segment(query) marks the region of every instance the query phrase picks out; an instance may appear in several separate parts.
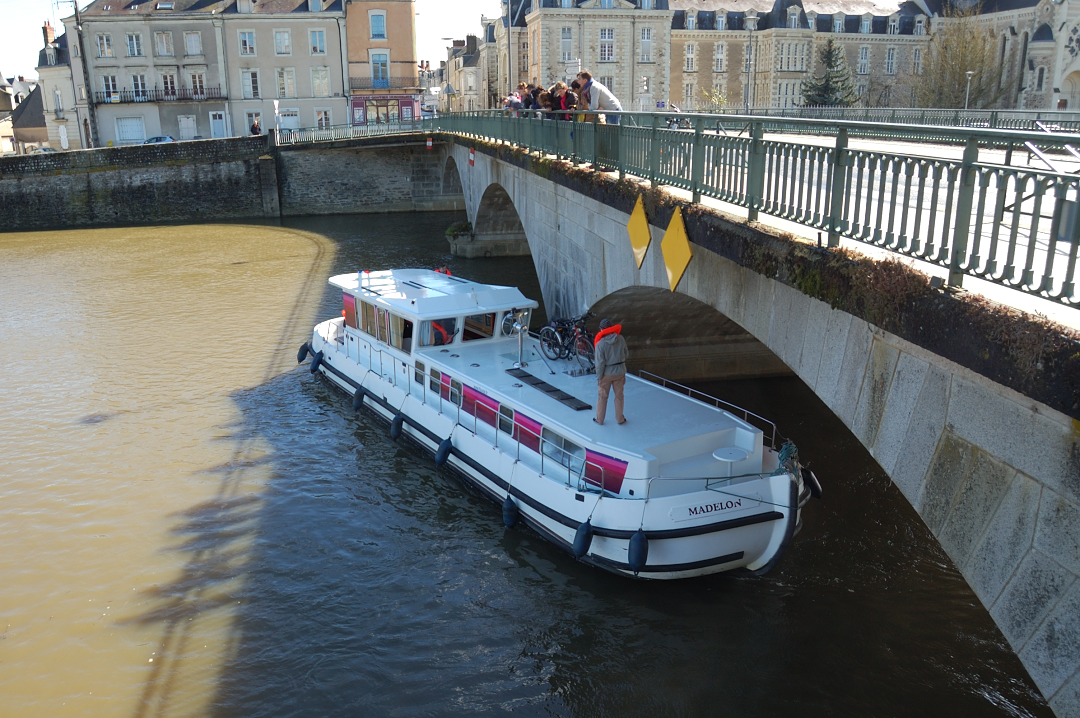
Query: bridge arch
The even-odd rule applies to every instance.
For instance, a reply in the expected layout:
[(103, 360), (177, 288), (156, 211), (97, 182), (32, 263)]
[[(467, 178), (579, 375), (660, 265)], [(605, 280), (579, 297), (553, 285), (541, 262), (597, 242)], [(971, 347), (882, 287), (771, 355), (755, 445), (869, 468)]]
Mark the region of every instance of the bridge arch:
[(453, 253), (458, 256), (472, 257), (511, 256), (529, 256), (529, 246), (524, 226), (513, 200), (505, 188), (500, 183), (491, 183), (485, 189), (476, 208), (473, 221), (472, 237), (459, 239), (452, 246)]
[(444, 195), (459, 195), (463, 194), (463, 190), (460, 172), (454, 158), (451, 154), (447, 159), (444, 168), (441, 181), (441, 193)]

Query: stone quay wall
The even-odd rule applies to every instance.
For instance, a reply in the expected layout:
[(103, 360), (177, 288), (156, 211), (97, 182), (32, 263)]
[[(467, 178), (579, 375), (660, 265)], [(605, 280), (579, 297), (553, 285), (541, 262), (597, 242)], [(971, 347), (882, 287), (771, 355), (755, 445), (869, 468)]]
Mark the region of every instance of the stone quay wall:
[(177, 142), (0, 158), (0, 203), (5, 216), (0, 232), (117, 225), (349, 213), (449, 210), (464, 209), (460, 191), (444, 194), (443, 181), (446, 147), (442, 141), (429, 151), (422, 135), (406, 135), (393, 138), (375, 137), (307, 145), (275, 146), (271, 136)]

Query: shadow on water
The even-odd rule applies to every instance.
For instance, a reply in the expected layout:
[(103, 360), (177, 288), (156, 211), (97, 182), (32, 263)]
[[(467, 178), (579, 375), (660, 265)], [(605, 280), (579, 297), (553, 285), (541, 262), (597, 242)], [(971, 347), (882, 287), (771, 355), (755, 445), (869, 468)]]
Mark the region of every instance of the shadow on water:
[[(354, 414), (349, 399), (302, 367), (232, 396), (241, 415), (228, 440), (262, 446), (269, 478), (257, 500), (229, 493), (246, 465), (222, 466), (220, 498), (178, 514), (176, 550), (189, 558), (182, 577), (159, 590), (142, 623), (165, 623), (171, 650), (184, 654), (188, 619), (210, 610), (232, 611), (231, 647), (211, 704), (213, 716), (410, 716), (467, 713), (576, 716), (807, 715), (901, 715), (1040, 716), (1051, 715), (992, 621), (904, 499), (853, 437), (797, 379), (701, 386), (776, 418), (825, 482), (826, 498), (806, 509), (805, 527), (773, 574), (755, 578), (714, 577), (665, 584), (627, 580), (584, 566), (525, 529), (504, 530), (498, 509), (434, 468), (432, 457), (390, 441), (386, 426), (366, 413)], [(431, 267), (446, 260), (442, 236), (405, 245), (366, 246), (343, 218), (305, 226), (339, 242), (336, 272), (408, 264)], [(529, 261), (485, 264), (457, 262), (454, 273), (517, 285), (538, 298)], [(162, 673), (149, 682), (140, 717), (166, 713), (170, 677)], [(327, 290), (318, 316), (336, 316), (341, 300)], [(308, 331), (298, 327), (296, 346)]]

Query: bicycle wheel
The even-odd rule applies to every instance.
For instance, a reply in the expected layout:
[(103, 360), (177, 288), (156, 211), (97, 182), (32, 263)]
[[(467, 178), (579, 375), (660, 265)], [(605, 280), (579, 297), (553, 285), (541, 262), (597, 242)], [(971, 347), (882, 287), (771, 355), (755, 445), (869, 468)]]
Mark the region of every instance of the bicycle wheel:
[(575, 346), (575, 352), (577, 360), (582, 367), (587, 370), (592, 370), (594, 367), (594, 347), (586, 336), (580, 335), (576, 337)]
[(556, 360), (560, 358), (562, 350), (562, 343), (557, 331), (551, 327), (543, 327), (539, 334), (539, 338), (541, 350), (545, 357), (551, 360)]

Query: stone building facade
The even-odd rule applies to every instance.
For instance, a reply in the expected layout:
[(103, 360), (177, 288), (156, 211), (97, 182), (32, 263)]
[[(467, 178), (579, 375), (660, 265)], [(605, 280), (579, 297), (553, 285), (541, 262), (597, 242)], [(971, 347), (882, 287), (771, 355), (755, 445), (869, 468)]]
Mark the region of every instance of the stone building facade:
[(39, 54), (37, 70), (41, 92), (49, 146), (55, 149), (79, 149), (83, 147), (78, 117), (75, 112), (76, 102), (70, 67), (70, 54), (67, 34), (55, 38), (53, 26), (47, 21), (43, 27), (43, 47)]
[(422, 80), (416, 51), (415, 20), (416, 9), (414, 0), (350, 0), (347, 5), (346, 18), (347, 52), (351, 110), (350, 124), (359, 125), (395, 122), (419, 117), (424, 84)]

